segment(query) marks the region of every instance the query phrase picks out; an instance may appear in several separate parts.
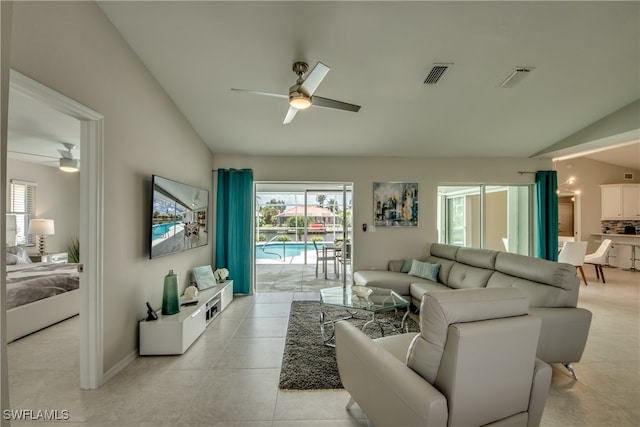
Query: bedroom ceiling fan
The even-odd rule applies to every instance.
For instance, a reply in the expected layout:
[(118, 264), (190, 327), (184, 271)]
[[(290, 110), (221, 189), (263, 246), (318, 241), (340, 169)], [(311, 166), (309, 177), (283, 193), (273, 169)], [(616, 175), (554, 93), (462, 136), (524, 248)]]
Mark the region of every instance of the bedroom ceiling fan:
[(72, 151), (75, 147), (75, 145), (70, 143), (62, 143), (68, 151), (57, 149), (61, 156), (59, 160), (59, 169), (66, 172), (77, 172), (79, 169), (79, 164), (78, 159), (74, 159)]
[[(47, 164), (52, 163), (57, 163), (60, 170), (67, 172), (77, 172), (79, 169), (79, 159), (74, 157), (72, 150), (77, 146), (71, 143), (59, 142), (67, 149), (65, 150), (57, 149), (60, 155), (55, 157), (48, 154), (53, 154), (53, 149), (38, 146), (29, 148), (24, 151), (15, 149), (15, 146), (9, 146), (7, 151), (10, 153), (26, 157), (27, 162), (34, 161), (30, 159), (33, 158), (51, 159), (52, 160), (35, 161), (35, 163)], [(23, 158), (18, 158), (19, 160), (23, 160)]]
[(307, 63), (303, 62), (295, 62), (292, 68), (294, 72), (298, 77), (296, 82), (289, 90), (289, 95), (278, 94), (252, 90), (232, 88), (232, 91), (246, 92), (266, 96), (289, 99), (289, 109), (283, 122), (285, 125), (291, 123), (299, 110), (307, 109), (312, 106), (322, 107), (354, 112), (358, 112), (361, 107), (356, 105), (318, 96), (313, 96), (316, 90), (331, 68), (320, 62), (317, 63), (308, 75), (304, 77), (309, 68)]

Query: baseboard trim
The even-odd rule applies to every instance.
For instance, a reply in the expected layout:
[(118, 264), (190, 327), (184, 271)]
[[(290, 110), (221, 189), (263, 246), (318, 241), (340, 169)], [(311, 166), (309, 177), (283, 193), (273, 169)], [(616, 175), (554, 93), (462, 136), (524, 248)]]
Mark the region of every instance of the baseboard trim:
[(104, 373), (103, 378), (103, 384), (107, 383), (108, 381), (124, 369), (130, 364), (136, 360), (138, 356), (138, 351), (137, 349), (133, 351), (119, 362), (106, 372)]

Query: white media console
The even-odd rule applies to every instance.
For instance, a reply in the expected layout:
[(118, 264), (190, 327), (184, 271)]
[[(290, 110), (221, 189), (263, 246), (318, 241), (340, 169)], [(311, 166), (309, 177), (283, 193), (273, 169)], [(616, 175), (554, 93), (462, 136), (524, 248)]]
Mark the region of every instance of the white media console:
[(156, 312), (159, 319), (151, 321), (144, 320), (139, 322), (139, 355), (170, 355), (183, 354), (200, 335), (204, 332), (206, 328), (233, 300), (233, 281), (226, 281), (216, 286), (199, 292), (197, 305), (182, 306), (179, 313), (172, 315), (162, 315), (160, 311)]

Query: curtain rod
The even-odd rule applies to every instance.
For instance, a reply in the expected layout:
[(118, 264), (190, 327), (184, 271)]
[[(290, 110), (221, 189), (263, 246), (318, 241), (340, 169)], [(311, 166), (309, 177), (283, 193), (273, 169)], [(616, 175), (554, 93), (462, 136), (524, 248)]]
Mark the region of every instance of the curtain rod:
[(535, 174), (538, 172), (528, 171), (518, 171), (518, 174), (522, 175), (525, 174)]

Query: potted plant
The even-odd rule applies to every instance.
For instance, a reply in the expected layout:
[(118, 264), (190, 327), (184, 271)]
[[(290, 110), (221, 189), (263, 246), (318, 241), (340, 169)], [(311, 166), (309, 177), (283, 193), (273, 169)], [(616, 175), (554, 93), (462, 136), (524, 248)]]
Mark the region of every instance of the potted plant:
[(80, 249), (79, 241), (76, 237), (74, 240), (73, 238), (70, 247), (69, 245), (68, 252), (68, 259), (70, 263), (79, 263), (80, 257), (80, 253), (79, 255)]

